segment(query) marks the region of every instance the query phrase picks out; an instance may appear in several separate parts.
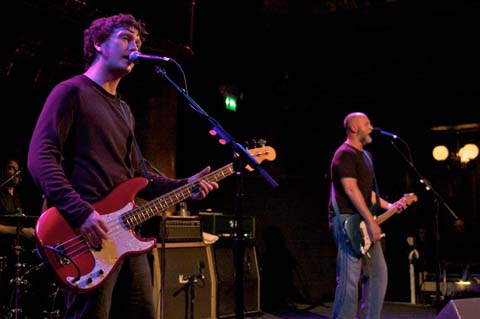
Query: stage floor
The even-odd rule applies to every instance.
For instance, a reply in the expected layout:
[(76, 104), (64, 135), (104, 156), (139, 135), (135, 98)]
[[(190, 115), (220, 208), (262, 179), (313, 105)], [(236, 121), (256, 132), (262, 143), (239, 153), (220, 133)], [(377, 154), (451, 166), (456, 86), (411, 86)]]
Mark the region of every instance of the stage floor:
[[(382, 319), (435, 319), (437, 312), (435, 308), (430, 305), (416, 305), (408, 303), (392, 302), (385, 302), (382, 315)], [(280, 318), (284, 319), (297, 318), (331, 318), (332, 303), (327, 303), (320, 305), (298, 305), (294, 308), (276, 311), (271, 313), (258, 314), (257, 316), (246, 317), (246, 318), (259, 319), (275, 319)]]

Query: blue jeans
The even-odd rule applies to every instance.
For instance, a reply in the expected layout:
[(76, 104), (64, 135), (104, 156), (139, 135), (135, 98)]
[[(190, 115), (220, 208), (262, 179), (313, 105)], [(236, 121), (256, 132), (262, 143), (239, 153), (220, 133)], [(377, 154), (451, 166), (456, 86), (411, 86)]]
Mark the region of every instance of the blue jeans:
[[(337, 283), (333, 308), (333, 319), (350, 319), (357, 318), (359, 286), (361, 280), (362, 295), (361, 304), (358, 318), (376, 319), (380, 318), (387, 285), (388, 274), (387, 267), (380, 242), (376, 242), (369, 250), (370, 257), (366, 256), (359, 258), (354, 256), (349, 246), (345, 241), (345, 237), (342, 232), (339, 237), (339, 231), (337, 217), (335, 216), (329, 220), (329, 227), (334, 237), (337, 246), (336, 269), (336, 281)], [(341, 214), (342, 223), (349, 215)]]
[(91, 292), (79, 294), (65, 291), (64, 295), (66, 304), (66, 313), (64, 318), (73, 319), (99, 319), (120, 318), (137, 319), (135, 318), (148, 319), (152, 319), (156, 318), (155, 311), (155, 307), (152, 294), (153, 288), (151, 270), (147, 254), (143, 254), (136, 256), (127, 256), (111, 274), (111, 276), (100, 286)]

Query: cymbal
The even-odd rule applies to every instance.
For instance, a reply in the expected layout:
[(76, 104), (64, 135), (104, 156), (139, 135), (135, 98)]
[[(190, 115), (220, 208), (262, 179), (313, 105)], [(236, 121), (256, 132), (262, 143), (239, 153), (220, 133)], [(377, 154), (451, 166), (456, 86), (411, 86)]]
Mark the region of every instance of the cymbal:
[(13, 214), (1, 215), (0, 213), (0, 223), (7, 224), (13, 226), (21, 225), (22, 226), (31, 227), (35, 226), (36, 223), (39, 217), (37, 216), (33, 216), (21, 214)]

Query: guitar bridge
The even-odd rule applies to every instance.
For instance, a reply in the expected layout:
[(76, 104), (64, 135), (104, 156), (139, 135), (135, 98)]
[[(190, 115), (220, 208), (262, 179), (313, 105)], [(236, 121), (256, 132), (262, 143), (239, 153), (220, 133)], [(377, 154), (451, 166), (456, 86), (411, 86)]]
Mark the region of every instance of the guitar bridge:
[(63, 245), (64, 244), (58, 244), (53, 247), (52, 248), (55, 254), (55, 256), (60, 265), (64, 266), (70, 264), (71, 262), (70, 258), (67, 256), (65, 248)]

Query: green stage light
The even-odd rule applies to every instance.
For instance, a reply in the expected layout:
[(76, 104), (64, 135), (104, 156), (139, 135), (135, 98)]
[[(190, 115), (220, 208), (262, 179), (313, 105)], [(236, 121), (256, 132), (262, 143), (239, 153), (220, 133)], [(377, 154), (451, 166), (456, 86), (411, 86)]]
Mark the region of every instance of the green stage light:
[(229, 94), (227, 94), (224, 101), (225, 103), (225, 108), (230, 111), (236, 112), (237, 106), (237, 97), (233, 95)]

